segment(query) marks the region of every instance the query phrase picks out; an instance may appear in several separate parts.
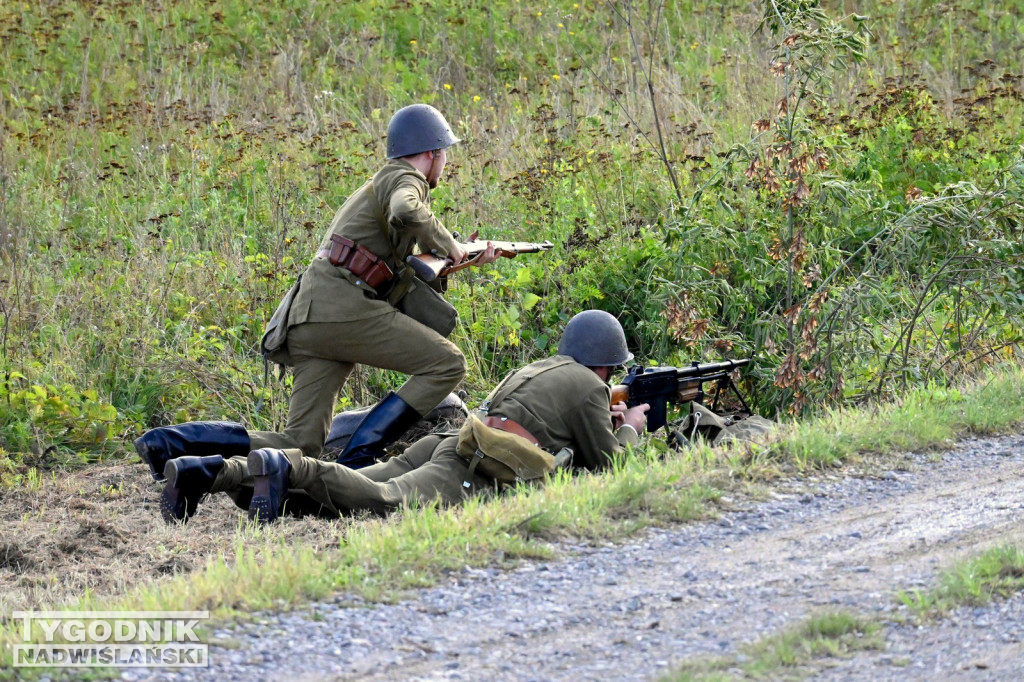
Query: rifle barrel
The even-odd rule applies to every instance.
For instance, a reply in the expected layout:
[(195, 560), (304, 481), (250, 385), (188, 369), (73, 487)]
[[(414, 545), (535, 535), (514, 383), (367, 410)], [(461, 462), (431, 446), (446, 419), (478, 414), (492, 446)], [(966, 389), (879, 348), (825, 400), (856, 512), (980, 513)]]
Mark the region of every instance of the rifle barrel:
[(475, 254), (486, 250), (487, 242), (490, 241), (496, 250), (503, 251), (515, 254), (522, 253), (533, 253), (546, 251), (552, 249), (554, 244), (548, 240), (540, 243), (532, 242), (515, 242), (491, 240), (479, 240), (474, 242), (468, 242), (466, 245), (468, 254)]

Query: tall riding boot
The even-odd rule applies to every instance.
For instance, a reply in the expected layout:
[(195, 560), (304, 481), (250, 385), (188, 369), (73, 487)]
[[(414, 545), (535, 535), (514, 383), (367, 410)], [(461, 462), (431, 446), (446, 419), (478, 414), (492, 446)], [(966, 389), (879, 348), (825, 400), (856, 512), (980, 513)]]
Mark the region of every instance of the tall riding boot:
[(167, 462), (186, 455), (199, 457), (217, 455), (221, 455), (226, 459), (236, 456), (246, 456), (250, 449), (250, 441), (248, 433), (242, 425), (234, 422), (215, 422), (199, 421), (152, 429), (134, 441), (134, 445), (141, 459), (149, 465), (154, 479), (158, 481), (164, 480), (164, 469)]
[(356, 429), (342, 453), (337, 458), (336, 462), (354, 469), (360, 468), (373, 464), (377, 459), (385, 454), (385, 448), (393, 443), (412, 426), (423, 417), (395, 393), (390, 393), (371, 410)]
[(203, 457), (183, 456), (167, 462), (164, 471), (167, 483), (161, 497), (161, 513), (166, 523), (185, 522), (194, 515), (201, 498), (210, 493), (218, 474), (224, 466), (224, 460), (221, 455)]

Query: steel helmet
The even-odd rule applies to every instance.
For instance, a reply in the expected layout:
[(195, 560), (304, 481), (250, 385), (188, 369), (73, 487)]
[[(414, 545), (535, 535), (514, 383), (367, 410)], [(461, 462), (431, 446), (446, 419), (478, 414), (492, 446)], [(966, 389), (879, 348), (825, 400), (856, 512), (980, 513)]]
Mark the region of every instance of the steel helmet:
[(459, 142), (443, 115), (435, 108), (426, 104), (414, 104), (402, 108), (395, 113), (389, 122), (387, 134), (387, 158), (391, 159), (413, 155), (427, 151), (447, 148)]
[(628, 350), (625, 335), (621, 325), (613, 315), (601, 310), (587, 310), (577, 314), (567, 323), (559, 345), (558, 354), (572, 357), (579, 363), (589, 367), (616, 366), (625, 364), (634, 358)]

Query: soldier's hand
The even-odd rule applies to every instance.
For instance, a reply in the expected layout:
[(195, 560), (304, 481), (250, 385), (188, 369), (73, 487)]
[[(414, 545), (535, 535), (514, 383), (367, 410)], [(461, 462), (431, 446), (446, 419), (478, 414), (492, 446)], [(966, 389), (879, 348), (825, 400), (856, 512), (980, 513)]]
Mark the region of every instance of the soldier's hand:
[(474, 265), (477, 267), (496, 261), (499, 256), (497, 251), (491, 241), (487, 241), (487, 248), (474, 259)]
[(646, 403), (627, 409), (626, 404), (621, 402), (611, 406), (613, 425), (615, 429), (627, 424), (634, 428), (638, 434), (642, 434), (646, 426), (647, 419), (646, 414), (650, 409), (650, 405)]
[[(647, 426), (647, 412), (650, 408), (649, 404), (645, 402), (633, 408), (626, 410), (626, 402), (621, 402), (611, 407), (611, 419), (616, 428), (628, 424), (634, 428), (638, 433), (642, 433)], [(621, 413), (616, 414), (615, 408), (621, 405), (623, 409)], [(618, 422), (614, 422), (617, 418)]]
[(612, 405), (610, 409), (612, 418), (613, 428), (618, 429), (623, 423), (624, 419), (624, 415), (627, 409), (625, 402), (619, 402)]
[(455, 242), (452, 249), (449, 252), (447, 258), (454, 265), (461, 263), (466, 257), (466, 251), (462, 244)]

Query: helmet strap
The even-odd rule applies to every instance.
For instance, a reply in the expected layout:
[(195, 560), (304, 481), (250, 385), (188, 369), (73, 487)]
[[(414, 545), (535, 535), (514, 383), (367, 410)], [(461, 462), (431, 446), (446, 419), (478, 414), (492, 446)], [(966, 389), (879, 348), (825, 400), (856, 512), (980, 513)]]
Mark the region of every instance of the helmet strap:
[(431, 163), (427, 177), (428, 182), (430, 189), (434, 189), (438, 186), (440, 177), (440, 170), (435, 175), (435, 169), (439, 159), (440, 154), (440, 150), (432, 150)]

